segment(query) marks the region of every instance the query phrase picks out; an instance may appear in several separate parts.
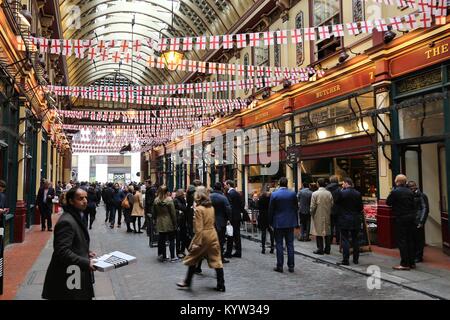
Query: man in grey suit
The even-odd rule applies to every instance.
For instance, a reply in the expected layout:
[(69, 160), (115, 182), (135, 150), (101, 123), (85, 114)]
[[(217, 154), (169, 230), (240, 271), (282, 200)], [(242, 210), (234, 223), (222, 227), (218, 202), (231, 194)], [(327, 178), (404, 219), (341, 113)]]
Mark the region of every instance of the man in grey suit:
[(309, 183), (304, 183), (303, 188), (299, 191), (297, 195), (299, 206), (299, 212), (301, 228), (301, 234), (298, 240), (301, 241), (310, 241), (310, 224), (311, 220), (310, 209), (311, 200), (313, 192), (309, 187)]

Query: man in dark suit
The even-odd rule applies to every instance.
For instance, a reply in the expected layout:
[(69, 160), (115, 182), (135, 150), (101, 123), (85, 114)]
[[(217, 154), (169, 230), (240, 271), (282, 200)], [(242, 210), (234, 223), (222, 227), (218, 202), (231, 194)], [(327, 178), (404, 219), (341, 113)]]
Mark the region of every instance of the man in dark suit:
[(343, 265), (349, 265), (349, 251), (350, 244), (349, 240), (350, 234), (352, 239), (353, 257), (353, 263), (358, 265), (359, 257), (359, 245), (358, 234), (361, 228), (363, 209), (363, 203), (361, 194), (353, 188), (353, 181), (349, 178), (344, 178), (343, 190), (339, 191), (336, 197), (336, 204), (339, 205), (339, 211), (337, 214), (337, 225), (341, 233), (341, 239), (343, 251), (343, 259), (341, 263)]
[(51, 218), (52, 212), (52, 205), (53, 205), (52, 201), (55, 196), (55, 190), (51, 187), (51, 183), (45, 179), (41, 188), (39, 189), (36, 200), (36, 204), (40, 210), (41, 218), (41, 230), (45, 232), (46, 224), (47, 220), (47, 230), (52, 232), (52, 222)]
[(283, 272), (284, 257), (283, 248), (283, 239), (285, 240), (287, 248), (288, 258), (287, 264), (290, 272), (294, 272), (294, 228), (299, 228), (298, 215), (298, 205), (296, 193), (287, 188), (288, 184), (287, 178), (282, 177), (279, 182), (280, 188), (276, 191), (272, 193), (269, 206), (269, 224), (274, 228), (276, 246), (277, 260), (277, 265), (273, 270), (277, 272)]
[(114, 192), (112, 183), (108, 183), (106, 187), (103, 191), (102, 196), (104, 202), (106, 207), (106, 212), (105, 223), (107, 223), (110, 219), (114, 212), (114, 205), (113, 196)]
[(93, 280), (93, 271), (95, 271), (93, 259), (96, 255), (88, 249), (90, 241), (88, 230), (83, 222), (83, 212), (87, 206), (87, 194), (82, 188), (73, 188), (66, 193), (67, 205), (63, 214), (60, 218), (55, 227), (54, 238), (53, 242), (54, 250), (46, 275), (42, 295), (43, 299), (56, 300), (90, 300), (94, 297)]
[(409, 270), (416, 267), (415, 262), (414, 231), (417, 227), (415, 223), (417, 210), (414, 199), (414, 194), (407, 186), (407, 177), (401, 174), (396, 176), (395, 181), (395, 185), (396, 185), (389, 195), (386, 202), (392, 209), (395, 219), (395, 228), (398, 248), (399, 248), (401, 259), (400, 265), (392, 267), (396, 270)]
[(334, 175), (330, 177), (330, 182), (327, 186), (326, 189), (332, 193), (333, 199), (334, 202), (331, 211), (330, 219), (331, 225), (331, 242), (333, 242), (333, 238), (335, 235), (336, 239), (336, 244), (339, 244), (340, 240), (340, 233), (338, 221), (338, 217), (340, 208), (336, 201), (340, 191), (340, 187), (338, 177)]
[(210, 193), (210, 197), (215, 213), (215, 224), (219, 239), (221, 249), (222, 263), (227, 263), (230, 261), (225, 259), (224, 255), (224, 251), (225, 237), (227, 223), (231, 221), (231, 206), (228, 200), (224, 195), (222, 191), (222, 184), (219, 182), (215, 182), (213, 190), (211, 194)]
[[(231, 215), (231, 224), (233, 228), (233, 237), (228, 239), (227, 240), (227, 247), (225, 255), (225, 258), (230, 258), (234, 257), (241, 258), (242, 253), (241, 244), (240, 229), (241, 219), (248, 217), (248, 214), (244, 207), (244, 203), (239, 193), (236, 191), (234, 181), (228, 180), (225, 183), (225, 189), (227, 193), (227, 197), (230, 203), (232, 212)], [(233, 242), (235, 247), (235, 252), (236, 253), (232, 254)]]
[(408, 186), (413, 193), (417, 211), (416, 216), (416, 222), (415, 220), (416, 227), (413, 238), (414, 240), (415, 254), (416, 252), (415, 261), (416, 263), (423, 262), (423, 254), (425, 243), (425, 232), (424, 228), (429, 214), (429, 202), (428, 198), (426, 194), (420, 191), (415, 181), (409, 181)]
[(310, 225), (311, 221), (310, 208), (311, 200), (313, 192), (309, 187), (309, 183), (304, 183), (302, 189), (297, 193), (299, 207), (299, 211), (301, 226), (301, 235), (299, 239), (301, 241), (310, 241)]

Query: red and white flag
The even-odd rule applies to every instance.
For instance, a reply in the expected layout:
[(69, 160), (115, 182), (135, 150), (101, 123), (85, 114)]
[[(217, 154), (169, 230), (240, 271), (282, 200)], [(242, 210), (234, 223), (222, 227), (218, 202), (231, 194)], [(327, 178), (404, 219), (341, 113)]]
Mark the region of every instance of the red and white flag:
[(403, 30), (404, 28), (404, 26), (401, 17), (392, 17), (394, 18), (390, 18), (390, 24), (392, 28), (392, 30)]
[(259, 47), (260, 45), (260, 34), (258, 33), (250, 33), (249, 38), (249, 46), (252, 47)]
[(61, 52), (60, 39), (52, 39), (51, 43), (50, 52), (52, 54), (58, 54), (58, 56)]
[(360, 33), (358, 25), (358, 23), (354, 22), (352, 23), (348, 23), (346, 24), (347, 30), (349, 34), (354, 36), (359, 34)]
[(369, 34), (373, 33), (374, 26), (372, 21), (368, 20), (369, 21), (362, 21), (360, 22), (361, 26), (361, 32), (364, 33)]
[(212, 62), (209, 62), (208, 65), (208, 73), (211, 74), (217, 74), (217, 64)]
[(376, 19), (375, 22), (375, 28), (380, 32), (387, 31), (388, 29), (388, 25), (387, 25), (385, 20), (383, 19)]
[(344, 37), (344, 28), (342, 24), (337, 24), (332, 26), (332, 32), (335, 37)]
[(184, 38), (183, 39), (183, 51), (191, 51), (193, 48), (193, 38), (191, 37), (186, 37)]
[(243, 48), (247, 46), (247, 34), (237, 34), (236, 37), (237, 48)]
[(206, 40), (206, 36), (198, 36), (200, 37), (196, 37), (195, 49), (198, 50), (206, 50), (207, 41)]
[(48, 39), (44, 38), (39, 38), (39, 48), (40, 46), (39, 51), (42, 53), (47, 53), (48, 51), (49, 46), (48, 41)]
[(267, 31), (263, 33), (264, 45), (267, 46), (274, 45), (274, 40), (273, 31)]
[(209, 39), (209, 49), (212, 50), (218, 50), (220, 47), (220, 36), (210, 36)]
[(69, 39), (65, 39), (64, 41), (63, 39), (62, 50), (62, 55), (67, 56), (71, 56), (72, 54), (72, 41)]
[(223, 43), (224, 49), (232, 49), (234, 44), (233, 39), (233, 35), (224, 35), (223, 38)]
[(291, 39), (293, 44), (303, 43), (303, 34), (302, 29), (294, 29), (292, 30), (291, 31)]
[(406, 15), (404, 16), (405, 24), (405, 28), (409, 30), (410, 29), (415, 29), (418, 27), (416, 15), (414, 14), (409, 14), (411, 15)]
[(288, 43), (288, 39), (287, 30), (278, 30), (276, 31), (277, 39), (277, 44), (280, 45), (286, 45)]
[(74, 52), (76, 57), (79, 58), (84, 58), (85, 53), (86, 49), (83, 43), (83, 40), (82, 40), (76, 39), (78, 40), (74, 40), (73, 45)]
[(315, 28), (305, 28), (304, 35), (306, 41), (315, 41), (316, 39), (316, 35)]
[(228, 64), (228, 74), (232, 76), (235, 76), (236, 74), (236, 65), (234, 64)]
[(169, 50), (172, 51), (178, 51), (180, 48), (180, 38), (171, 38), (170, 41)]
[(199, 62), (198, 63), (197, 71), (200, 73), (206, 73), (206, 62), (201, 61)]
[(321, 40), (328, 39), (332, 36), (331, 35), (329, 31), (329, 27), (327, 26), (319, 26), (318, 29), (319, 37)]

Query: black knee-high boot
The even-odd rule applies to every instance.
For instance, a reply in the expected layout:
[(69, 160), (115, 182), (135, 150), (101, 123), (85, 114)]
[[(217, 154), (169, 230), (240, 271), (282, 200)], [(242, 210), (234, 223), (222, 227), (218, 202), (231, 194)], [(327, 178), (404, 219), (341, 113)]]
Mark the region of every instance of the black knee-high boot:
[(191, 286), (193, 276), (195, 272), (196, 268), (195, 264), (194, 266), (189, 266), (189, 268), (188, 268), (186, 277), (185, 282), (188, 286)]
[(218, 291), (225, 292), (224, 277), (224, 273), (223, 268), (216, 268), (217, 281), (217, 285), (216, 290)]

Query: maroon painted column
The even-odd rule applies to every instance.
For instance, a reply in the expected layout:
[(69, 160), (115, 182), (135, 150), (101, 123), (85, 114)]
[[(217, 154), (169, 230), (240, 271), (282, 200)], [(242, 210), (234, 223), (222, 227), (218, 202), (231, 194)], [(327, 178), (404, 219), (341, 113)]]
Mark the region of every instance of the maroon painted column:
[(23, 242), (25, 237), (26, 215), (26, 202), (21, 200), (18, 200), (16, 206), (16, 210), (14, 216), (14, 243), (19, 243)]

